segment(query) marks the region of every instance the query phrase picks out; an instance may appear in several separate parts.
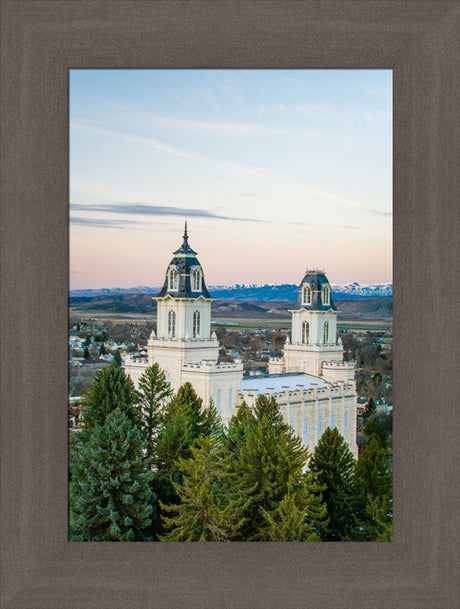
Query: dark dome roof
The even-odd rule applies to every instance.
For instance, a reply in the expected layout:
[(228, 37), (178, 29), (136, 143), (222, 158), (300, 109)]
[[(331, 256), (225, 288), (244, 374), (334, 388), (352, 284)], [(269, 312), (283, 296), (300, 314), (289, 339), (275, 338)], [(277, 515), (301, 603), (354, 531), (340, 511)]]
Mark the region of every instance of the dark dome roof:
[[(176, 298), (196, 298), (202, 296), (211, 300), (211, 296), (208, 291), (205, 283), (203, 270), (197, 258), (197, 253), (188, 245), (187, 223), (185, 223), (185, 229), (183, 237), (183, 243), (179, 249), (173, 252), (174, 256), (168, 266), (164, 284), (157, 298), (164, 297), (169, 294)], [(201, 290), (192, 290), (191, 279), (191, 271), (192, 267), (199, 267), (201, 274)], [(177, 290), (168, 290), (168, 272), (171, 266), (176, 267), (178, 275)]]
[[(307, 310), (325, 311), (330, 310), (337, 311), (337, 310), (332, 297), (332, 290), (328, 280), (323, 270), (307, 270), (305, 275), (300, 284), (298, 296), (294, 309), (299, 309), (303, 308)], [(307, 283), (308, 283), (312, 291), (311, 300), (311, 304), (302, 304), (302, 286)], [(321, 297), (321, 291), (324, 285), (328, 285), (331, 291), (330, 294), (329, 305), (323, 305)]]

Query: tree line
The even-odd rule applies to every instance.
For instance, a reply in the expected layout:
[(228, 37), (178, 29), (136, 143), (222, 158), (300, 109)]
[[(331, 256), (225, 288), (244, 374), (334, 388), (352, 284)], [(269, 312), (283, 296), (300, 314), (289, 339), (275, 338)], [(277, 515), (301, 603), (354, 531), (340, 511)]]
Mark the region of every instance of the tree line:
[(84, 399), (83, 421), (80, 428), (71, 436), (69, 456), (69, 539), (73, 541), (392, 541), (392, 475), (385, 434), (371, 425), (368, 438), (357, 462), (337, 429), (326, 429), (312, 454), (284, 421), (276, 401), (271, 397), (259, 396), (252, 410), (244, 402), (225, 427), (212, 401), (206, 408), (189, 383), (185, 383), (174, 395), (162, 370), (155, 363), (144, 372), (137, 391), (117, 358), (112, 365), (97, 372)]

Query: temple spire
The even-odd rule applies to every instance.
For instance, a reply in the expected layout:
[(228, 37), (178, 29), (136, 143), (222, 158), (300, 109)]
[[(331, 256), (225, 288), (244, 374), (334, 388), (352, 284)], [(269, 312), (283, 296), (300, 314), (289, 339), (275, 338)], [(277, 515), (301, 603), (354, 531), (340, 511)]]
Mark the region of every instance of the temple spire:
[(187, 221), (185, 220), (184, 234), (183, 237), (183, 244), (182, 248), (186, 253), (189, 249), (188, 242), (187, 225)]
[(183, 239), (183, 242), (181, 246), (174, 254), (183, 254), (196, 255), (196, 252), (192, 250), (188, 243), (187, 221), (185, 220)]

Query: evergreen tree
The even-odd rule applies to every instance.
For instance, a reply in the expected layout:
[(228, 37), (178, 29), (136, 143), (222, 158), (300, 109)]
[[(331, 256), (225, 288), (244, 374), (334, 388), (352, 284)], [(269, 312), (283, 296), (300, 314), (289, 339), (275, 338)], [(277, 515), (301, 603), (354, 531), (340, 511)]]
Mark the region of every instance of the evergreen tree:
[(393, 533), (392, 514), (392, 500), (384, 494), (382, 497), (373, 498), (369, 493), (365, 505), (364, 513), (361, 519), (355, 517), (356, 523), (349, 540), (354, 541), (391, 542)]
[(179, 404), (186, 406), (189, 410), (194, 436), (205, 435), (201, 433), (205, 418), (202, 399), (198, 397), (191, 383), (187, 382), (179, 388), (174, 400)]
[(374, 401), (372, 397), (370, 397), (365, 407), (363, 414), (363, 420), (367, 422), (372, 415), (376, 413), (376, 406)]
[(144, 468), (142, 462), (142, 453), (143, 445), (139, 430), (135, 428), (125, 412), (119, 407), (108, 414), (102, 425), (97, 425), (88, 441), (82, 445), (74, 455), (74, 459), (70, 492), (70, 540), (75, 541), (118, 541), (151, 540), (145, 531), (151, 526), (154, 516), (154, 506), (156, 499), (151, 487), (153, 474)]
[(278, 405), (275, 399), (271, 396), (259, 395), (255, 402), (254, 411), (254, 416), (256, 421), (260, 421), (262, 417), (265, 417), (268, 423), (279, 432), (287, 431), (289, 427), (284, 421)]
[(120, 350), (117, 350), (114, 355), (113, 361), (112, 363), (114, 367), (118, 368), (122, 367), (122, 359)]
[(199, 431), (201, 436), (212, 436), (221, 439), (223, 432), (223, 427), (222, 420), (219, 413), (216, 408), (212, 399), (211, 399), (209, 407), (205, 408), (203, 412), (203, 417), (201, 427)]
[(166, 376), (157, 363), (148, 367), (139, 379), (140, 401), (142, 407), (143, 419), (143, 423), (142, 428), (146, 443), (148, 453), (151, 453), (154, 441), (158, 434), (161, 410), (172, 393), (170, 383), (166, 380)]
[(328, 522), (326, 504), (322, 502), (321, 489), (314, 481), (311, 472), (304, 477), (303, 485), (298, 485), (296, 490), (291, 489), (288, 484), (288, 491), (284, 496), (275, 510), (271, 513), (261, 508), (261, 512), (266, 524), (262, 526), (266, 541), (322, 541), (318, 532), (326, 530)]
[(127, 414), (129, 419), (139, 428), (141, 423), (140, 411), (136, 404), (139, 397), (130, 378), (126, 375), (123, 369), (112, 365), (101, 369), (95, 375), (88, 392), (84, 397), (82, 429), (78, 433), (79, 437), (83, 442), (87, 440), (96, 426), (103, 425), (105, 420), (109, 413), (118, 408)]
[(316, 447), (309, 463), (309, 469), (314, 475), (318, 484), (324, 486), (323, 498), (327, 506), (327, 511), (329, 519), (328, 532), (320, 532), (323, 541), (339, 541), (346, 538), (354, 524), (354, 515), (355, 503), (353, 491), (353, 479), (355, 460), (345, 441), (336, 428), (332, 430), (327, 427)]
[(156, 468), (155, 483), (155, 490), (164, 505), (176, 504), (179, 500), (175, 486), (182, 483), (182, 474), (178, 465), (180, 459), (187, 459), (191, 457), (191, 448), (201, 436), (210, 436), (218, 437), (221, 433), (221, 423), (219, 415), (211, 403), (210, 409), (204, 409), (201, 400), (197, 395), (190, 383), (185, 383), (164, 409), (161, 415), (159, 431), (153, 455), (153, 461)]
[(366, 424), (362, 430), (364, 434), (370, 438), (374, 437), (382, 448), (386, 447), (386, 434), (384, 428), (377, 420), (373, 419)]
[(227, 451), (234, 454), (236, 456), (238, 456), (242, 445), (244, 444), (246, 436), (252, 424), (255, 423), (255, 418), (247, 404), (243, 401), (236, 414), (232, 416), (224, 432), (224, 446)]
[(196, 446), (191, 446), (191, 458), (179, 460), (178, 467), (182, 475), (182, 482), (174, 485), (181, 503), (167, 506), (161, 503), (162, 511), (173, 516), (162, 516), (163, 523), (169, 531), (160, 537), (162, 541), (227, 541), (240, 529), (244, 522), (244, 511), (248, 501), (240, 496), (229, 493), (230, 487), (236, 483), (234, 474), (229, 473), (228, 456), (225, 457), (215, 436), (199, 437)]
[(84, 359), (89, 359), (90, 357), (90, 355), (88, 347), (86, 346), (84, 350), (84, 354), (83, 355)]
[(99, 355), (105, 355), (106, 353), (106, 349), (104, 343), (105, 342), (102, 342), (99, 349)]
[(387, 450), (381, 446), (379, 438), (375, 435), (372, 435), (363, 449), (356, 465), (355, 480), (356, 493), (359, 498), (361, 505), (366, 504), (368, 494), (374, 499), (384, 496), (392, 498), (392, 473), (389, 463), (389, 454)]
[(196, 431), (193, 427), (193, 419), (189, 405), (178, 400), (174, 397), (169, 403), (162, 414), (158, 439), (156, 444), (155, 455), (155, 461), (157, 468), (161, 471), (168, 470), (176, 470), (176, 463), (179, 458), (188, 458), (190, 455), (190, 448), (196, 438)]
[(220, 436), (222, 427), (220, 418), (212, 403), (208, 409), (203, 408), (202, 399), (198, 397), (190, 383), (185, 383), (167, 405), (160, 416), (160, 426), (155, 456), (156, 464), (159, 469), (168, 469), (177, 470), (176, 463), (179, 458), (188, 459), (191, 454), (190, 449), (198, 437), (211, 435)]
[[(308, 452), (291, 428), (283, 422), (276, 402), (271, 398), (264, 397), (257, 400), (254, 419), (242, 438), (241, 443), (233, 453), (232, 466), (237, 474), (246, 495), (250, 500), (246, 514), (247, 521), (240, 532), (242, 539), (250, 541), (268, 540), (270, 535), (267, 515), (275, 512), (286, 494), (298, 492), (305, 483), (303, 472), (308, 456)], [(232, 431), (240, 430), (235, 426)], [(243, 416), (247, 418), (247, 413), (243, 412)]]

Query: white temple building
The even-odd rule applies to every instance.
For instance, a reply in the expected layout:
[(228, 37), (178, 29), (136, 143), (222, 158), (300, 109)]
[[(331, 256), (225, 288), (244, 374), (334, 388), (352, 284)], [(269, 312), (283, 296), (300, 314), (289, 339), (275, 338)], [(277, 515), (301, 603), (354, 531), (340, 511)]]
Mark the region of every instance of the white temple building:
[(211, 332), (211, 297), (206, 287), (203, 269), (188, 242), (187, 225), (185, 229), (182, 246), (175, 251), (167, 269), (164, 285), (157, 297), (157, 332), (152, 332), (147, 344), (147, 359), (129, 355), (124, 360), (124, 368), (136, 384), (146, 368), (156, 362), (164, 370), (174, 392), (186, 382), (190, 382), (206, 406), (212, 399), (224, 422), (228, 421), (237, 411), (243, 400), (252, 408), (259, 394), (274, 395), (285, 420), (311, 449), (316, 445), (325, 429), (336, 427), (348, 443), (353, 454), (357, 457), (356, 432), (357, 395), (354, 377), (354, 363), (343, 362), (343, 348), (337, 332), (337, 310), (333, 302), (331, 288), (323, 270), (308, 270), (301, 282), (297, 301), (292, 313), (291, 338), (286, 341), (283, 357), (269, 359), (269, 375), (243, 377), (243, 365), (239, 363), (218, 363), (219, 344), (215, 334)]

